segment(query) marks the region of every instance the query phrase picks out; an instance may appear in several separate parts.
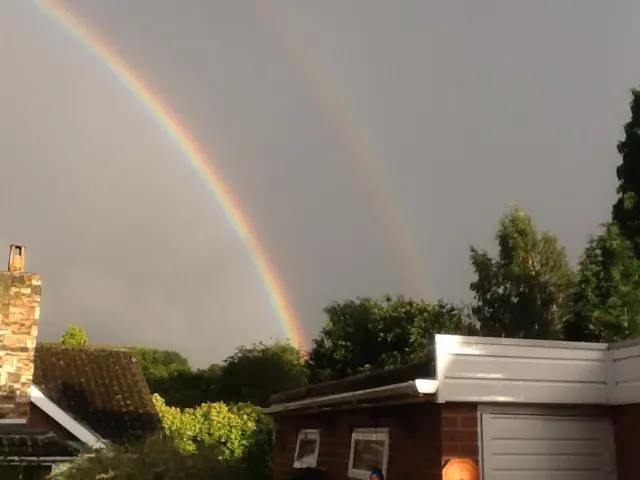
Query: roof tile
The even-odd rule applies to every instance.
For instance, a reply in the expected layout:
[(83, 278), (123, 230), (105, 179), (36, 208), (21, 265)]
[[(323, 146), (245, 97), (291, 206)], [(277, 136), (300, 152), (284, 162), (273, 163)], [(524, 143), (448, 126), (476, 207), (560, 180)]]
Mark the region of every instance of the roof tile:
[(139, 439), (159, 431), (161, 427), (159, 418), (155, 409), (149, 389), (141, 368), (133, 353), (126, 350), (40, 343), (36, 346), (34, 377), (33, 382), (46, 396), (78, 421), (105, 439), (119, 443)]

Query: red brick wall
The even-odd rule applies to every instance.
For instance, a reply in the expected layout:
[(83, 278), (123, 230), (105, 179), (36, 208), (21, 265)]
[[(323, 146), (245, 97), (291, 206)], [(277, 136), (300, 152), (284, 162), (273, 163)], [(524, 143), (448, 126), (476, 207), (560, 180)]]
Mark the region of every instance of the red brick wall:
[(318, 465), (326, 470), (329, 480), (346, 480), (350, 450), (351, 433), (354, 428), (390, 427), (390, 438), (387, 477), (391, 480), (440, 480), (443, 460), (455, 456), (470, 456), (477, 460), (477, 422), (476, 407), (450, 404), (419, 403), (384, 407), (344, 410), (311, 415), (285, 416), (277, 417), (274, 475), (275, 480), (288, 480), (292, 472), (298, 429), (321, 429)]
[(615, 433), (616, 452), (617, 462), (618, 478), (622, 479), (638, 477), (638, 447), (640, 444), (640, 404), (627, 405), (617, 406), (613, 408), (613, 418)]
[(445, 461), (450, 458), (459, 457), (469, 458), (478, 463), (479, 446), (478, 437), (478, 420), (477, 405), (473, 404), (464, 404), (446, 403), (441, 405), (441, 414), (442, 456)]

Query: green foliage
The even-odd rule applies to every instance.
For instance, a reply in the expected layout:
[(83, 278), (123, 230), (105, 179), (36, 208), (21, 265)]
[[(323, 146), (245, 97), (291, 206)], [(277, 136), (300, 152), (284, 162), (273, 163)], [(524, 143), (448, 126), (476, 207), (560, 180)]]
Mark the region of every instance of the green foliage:
[(624, 126), (625, 138), (618, 143), (618, 151), (622, 158), (622, 162), (617, 169), (617, 176), (619, 181), (618, 190), (618, 198), (613, 207), (612, 216), (614, 222), (618, 224), (621, 234), (633, 242), (637, 253), (640, 239), (640, 196), (640, 90), (634, 88), (630, 105), (631, 118), (628, 123)]
[(128, 445), (125, 449), (112, 446), (108, 450), (95, 452), (80, 458), (68, 467), (57, 472), (54, 477), (62, 480), (107, 479), (142, 480), (197, 479), (244, 480), (249, 478), (259, 480), (270, 480), (272, 476), (273, 429), (272, 420), (257, 407), (247, 404), (226, 405), (222, 403), (203, 404), (197, 408), (181, 410), (167, 405), (157, 394), (153, 399), (163, 424), (166, 435), (135, 445)]
[(141, 347), (132, 347), (132, 350), (136, 355), (140, 363), (145, 376), (149, 380), (154, 380), (160, 378), (165, 378), (176, 372), (189, 371), (191, 368), (187, 359), (179, 353), (175, 351)]
[[(427, 353), (429, 349), (433, 347), (435, 334), (450, 334), (476, 336), (480, 334), (477, 323), (466, 307), (461, 307), (438, 299), (437, 303), (420, 303), (424, 308), (422, 314), (416, 316), (414, 321), (410, 328), (410, 345), (407, 351), (407, 355), (399, 356), (393, 364), (400, 365), (423, 359)], [(385, 356), (390, 359), (391, 354)]]
[(239, 347), (234, 354), (228, 357), (225, 361), (218, 379), (217, 392), (221, 400), (229, 402), (249, 402), (255, 405), (266, 406), (271, 395), (280, 391), (301, 387), (307, 384), (307, 370), (301, 352), (288, 342), (275, 342), (268, 345), (260, 342), (247, 347)]
[(178, 370), (165, 377), (148, 377), (148, 381), (151, 391), (158, 394), (165, 400), (168, 405), (176, 406), (182, 408), (188, 408), (195, 407), (203, 403), (217, 401), (219, 400), (217, 385), (221, 374), (221, 365), (214, 364), (206, 369), (186, 370)]
[(471, 248), (471, 261), (478, 279), (470, 285), (477, 301), (472, 310), (483, 335), (518, 338), (561, 339), (563, 324), (570, 314), (569, 296), (574, 282), (574, 274), (567, 260), (564, 248), (560, 247), (555, 236), (547, 232), (538, 234), (530, 216), (513, 205), (507, 214), (502, 217), (495, 237), (498, 244), (498, 255), (494, 259), (486, 252)]
[(85, 480), (92, 479), (115, 480), (185, 480), (190, 479), (233, 480), (243, 480), (256, 477), (241, 462), (225, 460), (221, 460), (214, 447), (201, 446), (197, 451), (186, 454), (178, 448), (170, 438), (153, 438), (141, 444), (127, 447), (126, 450), (116, 447), (96, 452), (80, 458), (73, 462), (66, 468), (58, 470), (52, 477), (61, 480)]
[(473, 334), (475, 330), (473, 325), (459, 308), (444, 302), (430, 303), (397, 297), (386, 296), (381, 299), (360, 298), (339, 303), (334, 303), (325, 309), (328, 319), (319, 336), (314, 340), (309, 356), (310, 379), (314, 383), (342, 378), (363, 372), (407, 364), (423, 355), (436, 333)]
[(635, 337), (640, 333), (640, 261), (636, 258), (633, 243), (622, 235), (616, 224), (610, 223), (605, 225), (602, 234), (591, 238), (580, 261), (577, 284), (572, 296), (573, 316), (565, 325), (565, 335), (567, 339), (578, 341), (612, 342)]
[(60, 343), (64, 345), (70, 345), (83, 346), (88, 344), (88, 340), (85, 331), (81, 327), (74, 325), (68, 325), (67, 329), (62, 336)]
[(184, 408), (194, 408), (204, 403), (220, 401), (233, 402), (248, 402), (261, 406), (267, 405), (270, 395), (275, 392), (307, 385), (307, 370), (301, 353), (288, 342), (275, 342), (267, 345), (261, 342), (248, 347), (241, 346), (225, 360), (223, 365), (213, 364), (205, 369), (191, 369), (186, 359), (176, 352), (142, 348), (134, 349), (140, 359), (146, 378), (152, 392), (160, 395), (168, 405)]
[(251, 449), (263, 451), (269, 448), (272, 440), (272, 425), (270, 417), (265, 416), (259, 408), (248, 404), (227, 405), (221, 402), (213, 403), (206, 403), (196, 408), (181, 409), (167, 406), (161, 397), (154, 395), (154, 402), (158, 411), (166, 432), (172, 437), (180, 450), (187, 453), (197, 451), (198, 447), (202, 445), (216, 447), (220, 459), (227, 460), (239, 460), (251, 454)]

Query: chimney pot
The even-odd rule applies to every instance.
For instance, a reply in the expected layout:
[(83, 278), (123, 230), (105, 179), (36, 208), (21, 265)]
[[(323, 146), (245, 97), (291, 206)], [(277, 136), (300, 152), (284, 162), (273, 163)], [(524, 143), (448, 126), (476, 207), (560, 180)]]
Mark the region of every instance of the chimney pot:
[(25, 248), (23, 245), (13, 244), (10, 247), (8, 266), (8, 271), (12, 273), (19, 273), (24, 272), (25, 266)]

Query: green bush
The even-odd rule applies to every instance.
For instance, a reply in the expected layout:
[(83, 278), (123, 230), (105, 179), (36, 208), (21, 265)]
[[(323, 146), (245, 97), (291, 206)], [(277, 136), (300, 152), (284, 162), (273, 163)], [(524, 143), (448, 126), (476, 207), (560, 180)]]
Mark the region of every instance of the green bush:
[(199, 479), (224, 480), (244, 480), (254, 476), (240, 462), (221, 459), (215, 448), (202, 446), (190, 453), (185, 453), (168, 437), (151, 439), (138, 445), (121, 448), (112, 448), (81, 457), (64, 468), (58, 470), (51, 478), (59, 480), (166, 480)]
[(162, 480), (179, 479), (270, 480), (272, 476), (273, 432), (272, 420), (257, 407), (247, 404), (206, 403), (196, 408), (181, 409), (168, 406), (160, 396), (154, 395), (154, 402), (165, 430), (165, 435), (137, 445), (111, 449), (82, 457), (63, 470), (58, 471), (54, 477), (61, 480), (102, 479)]
[(270, 472), (272, 451), (273, 428), (271, 418), (263, 414), (259, 408), (249, 404), (206, 403), (196, 408), (181, 409), (167, 406), (161, 397), (154, 395), (154, 402), (167, 434), (174, 439), (179, 449), (186, 453), (194, 452), (200, 445), (215, 447), (221, 460), (243, 460), (262, 465)]

